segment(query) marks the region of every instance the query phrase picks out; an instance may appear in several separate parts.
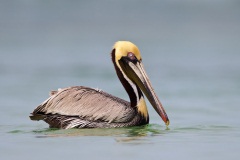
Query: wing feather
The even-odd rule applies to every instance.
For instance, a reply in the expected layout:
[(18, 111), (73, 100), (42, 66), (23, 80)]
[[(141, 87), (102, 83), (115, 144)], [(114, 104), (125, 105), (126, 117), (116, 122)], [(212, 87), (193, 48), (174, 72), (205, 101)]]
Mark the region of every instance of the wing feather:
[(46, 114), (56, 114), (68, 116), (78, 116), (83, 119), (91, 121), (102, 121), (111, 123), (112, 122), (120, 123), (124, 122), (128, 122), (133, 119), (136, 114), (136, 109), (130, 106), (130, 103), (126, 101), (121, 99), (99, 90), (91, 88), (80, 86), (73, 87), (65, 88), (57, 91), (53, 92), (54, 94), (45, 101), (34, 110), (33, 115)]

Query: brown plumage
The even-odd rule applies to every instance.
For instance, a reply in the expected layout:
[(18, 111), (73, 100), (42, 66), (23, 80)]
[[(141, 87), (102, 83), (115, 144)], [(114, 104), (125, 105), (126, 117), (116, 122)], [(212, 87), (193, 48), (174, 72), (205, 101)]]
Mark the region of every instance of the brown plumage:
[[(57, 90), (51, 97), (50, 97), (34, 110), (33, 115), (31, 118), (33, 120), (40, 120), (42, 119), (48, 123), (49, 123), (50, 127), (57, 128), (65, 128), (63, 129), (72, 128), (101, 128), (120, 127), (127, 126), (136, 125), (141, 125), (142, 116), (136, 116), (137, 112), (136, 108), (130, 107), (130, 103), (124, 100), (99, 90), (91, 88), (80, 86), (76, 86)], [(140, 122), (139, 124), (136, 122)]]
[[(49, 98), (36, 108), (30, 116), (31, 120), (43, 120), (49, 124), (53, 128), (61, 128), (65, 129), (72, 128), (106, 128), (117, 127), (134, 126), (146, 124), (149, 122), (149, 118), (144, 98), (141, 89), (142, 89), (156, 110), (168, 126), (169, 121), (165, 112), (160, 102), (156, 96), (144, 71), (141, 64), (141, 58), (140, 53), (136, 46), (130, 42), (121, 41), (116, 43), (112, 52), (112, 60), (119, 78), (126, 90), (130, 98), (131, 102), (128, 102), (124, 100), (97, 89), (80, 86), (76, 86), (67, 88), (60, 89), (57, 91), (52, 91)], [(141, 65), (139, 70), (132, 66), (133, 64), (137, 65)], [(132, 68), (133, 71), (127, 71)], [(137, 80), (133, 79), (138, 76)], [(136, 75), (132, 73), (136, 71)], [(143, 84), (139, 82), (143, 80)], [(142, 73), (144, 77), (141, 77)]]

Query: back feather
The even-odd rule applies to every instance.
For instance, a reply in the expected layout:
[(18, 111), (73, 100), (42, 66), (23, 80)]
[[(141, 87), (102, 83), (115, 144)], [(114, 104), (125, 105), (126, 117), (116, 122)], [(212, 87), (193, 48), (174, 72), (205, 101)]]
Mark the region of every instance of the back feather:
[(37, 120), (44, 119), (44, 116), (39, 115), (53, 115), (55, 114), (67, 116), (76, 116), (83, 119), (90, 121), (98, 121), (112, 123), (110, 122), (119, 123), (128, 122), (132, 120), (136, 114), (136, 108), (131, 107), (129, 102), (126, 101), (99, 90), (96, 90), (91, 88), (80, 86), (73, 87), (65, 88), (57, 91), (52, 92), (51, 96), (34, 110), (33, 114), (30, 118), (33, 120)]

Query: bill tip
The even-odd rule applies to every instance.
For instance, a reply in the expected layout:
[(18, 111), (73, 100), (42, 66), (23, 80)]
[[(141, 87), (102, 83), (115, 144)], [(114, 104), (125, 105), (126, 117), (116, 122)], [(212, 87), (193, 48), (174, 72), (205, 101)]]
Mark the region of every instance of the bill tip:
[(169, 126), (170, 122), (168, 119), (165, 124), (167, 125), (165, 126)]

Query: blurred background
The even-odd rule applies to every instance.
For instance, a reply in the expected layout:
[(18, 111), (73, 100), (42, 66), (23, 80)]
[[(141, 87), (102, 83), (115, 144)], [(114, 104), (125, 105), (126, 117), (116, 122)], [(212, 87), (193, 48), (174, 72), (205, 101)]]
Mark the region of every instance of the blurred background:
[[(194, 159), (235, 159), (240, 156), (238, 152), (240, 139), (240, 119), (239, 114), (240, 90), (240, 0), (213, 0), (209, 1), (171, 0), (130, 0), (115, 1), (111, 0), (97, 1), (39, 1), (35, 0), (9, 1), (2, 0), (0, 4), (0, 131), (1, 138), (0, 153), (4, 159), (27, 158), (36, 154), (40, 149), (43, 154), (39, 159), (47, 155), (53, 159), (66, 158), (73, 154), (81, 154), (82, 158), (101, 159), (118, 159), (122, 158), (129, 159), (137, 158), (142, 159), (158, 157), (160, 155), (169, 159), (186, 159), (186, 157)], [(29, 120), (28, 116), (37, 106), (47, 98), (49, 91), (70, 86), (81, 85), (100, 89), (127, 100), (128, 97), (116, 75), (110, 57), (110, 53), (114, 44), (117, 40), (127, 40), (136, 44), (140, 49), (144, 65), (152, 84), (168, 114), (171, 124), (167, 130), (164, 125), (149, 103), (150, 125), (144, 131), (144, 137), (138, 138), (139, 134), (132, 140), (125, 139), (131, 137), (126, 130), (112, 130), (104, 137), (97, 135), (84, 137), (80, 136), (43, 139), (36, 139), (46, 134), (48, 126), (43, 122), (34, 122)], [(32, 153), (24, 154), (28, 149), (32, 149)], [(66, 134), (59, 131), (53, 134)], [(110, 152), (106, 158), (106, 149)], [(147, 151), (140, 154), (139, 150)], [(98, 132), (98, 130), (92, 130), (90, 132)], [(105, 136), (106, 131), (101, 130)], [(68, 150), (63, 147), (68, 145)], [(58, 157), (53, 153), (58, 152)], [(86, 148), (81, 148), (82, 144)], [(50, 148), (54, 152), (49, 152)], [(96, 154), (91, 154), (93, 150)]]

